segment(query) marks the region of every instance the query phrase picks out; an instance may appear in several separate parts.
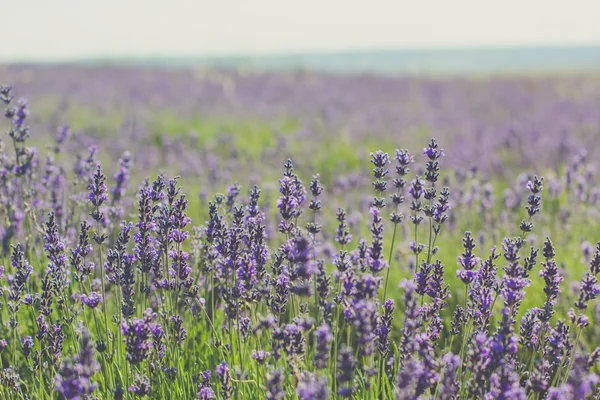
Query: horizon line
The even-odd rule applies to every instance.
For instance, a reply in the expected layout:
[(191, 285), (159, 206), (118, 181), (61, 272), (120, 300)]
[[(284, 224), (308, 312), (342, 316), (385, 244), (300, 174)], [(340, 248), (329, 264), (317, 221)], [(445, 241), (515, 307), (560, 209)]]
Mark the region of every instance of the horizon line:
[(49, 57), (30, 56), (0, 57), (0, 63), (9, 64), (38, 63), (42, 64), (53, 63), (75, 63), (84, 62), (141, 60), (146, 59), (190, 59), (203, 60), (266, 58), (283, 58), (309, 56), (314, 56), (366, 54), (377, 54), (399, 52), (415, 53), (426, 52), (437, 52), (484, 51), (528, 50), (577, 49), (600, 49), (600, 41), (595, 42), (564, 43), (522, 44), (469, 45), (431, 46), (382, 46), (329, 49), (306, 49), (286, 51), (280, 50), (249, 52), (234, 51), (230, 52), (220, 52), (159, 54), (161, 53), (131, 54), (131, 52), (99, 54), (83, 56), (67, 56), (61, 55)]

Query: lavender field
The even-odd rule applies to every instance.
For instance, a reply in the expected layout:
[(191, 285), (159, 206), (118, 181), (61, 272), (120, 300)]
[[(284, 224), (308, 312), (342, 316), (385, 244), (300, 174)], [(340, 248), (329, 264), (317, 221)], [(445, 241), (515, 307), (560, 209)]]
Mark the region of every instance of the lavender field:
[(600, 182), (597, 171), (600, 148), (600, 74), (568, 74), (489, 77), (403, 77), (288, 71), (251, 71), (55, 66), (0, 66), (3, 135), (0, 140), (0, 399), (446, 399), (599, 399), (600, 293)]

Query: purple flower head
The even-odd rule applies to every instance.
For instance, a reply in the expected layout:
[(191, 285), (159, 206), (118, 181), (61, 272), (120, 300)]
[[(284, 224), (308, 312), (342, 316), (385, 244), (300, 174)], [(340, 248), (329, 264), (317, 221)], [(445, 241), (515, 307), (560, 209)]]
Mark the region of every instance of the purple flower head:
[(464, 283), (468, 285), (472, 283), (476, 276), (475, 268), (478, 266), (481, 260), (477, 257), (474, 256), (473, 251), (476, 246), (474, 240), (470, 232), (466, 231), (463, 240), (463, 244), (464, 250), (461, 256), (458, 257), (458, 263), (461, 268), (457, 271), (457, 275)]
[(375, 207), (371, 207), (370, 211), (372, 216), (371, 232), (373, 237), (371, 246), (367, 249), (366, 262), (371, 272), (376, 274), (388, 267), (388, 263), (383, 259), (383, 222), (379, 210)]
[(339, 351), (337, 364), (338, 368), (337, 375), (337, 381), (339, 384), (339, 388), (338, 393), (341, 397), (346, 398), (351, 397), (354, 391), (353, 382), (353, 377), (356, 366), (356, 362), (353, 356), (351, 348), (342, 345)]
[(86, 306), (93, 309), (103, 302), (103, 296), (95, 292), (91, 292), (88, 296), (84, 295), (83, 294), (80, 298), (81, 303)]
[(587, 308), (588, 303), (596, 298), (600, 293), (600, 285), (596, 276), (590, 273), (586, 273), (580, 284), (579, 289), (579, 297), (575, 304), (576, 308), (583, 310)]
[[(374, 166), (373, 173), (374, 178), (373, 185), (376, 193), (381, 193), (385, 191), (387, 187), (387, 182), (385, 179), (389, 172), (386, 165), (390, 163), (389, 155), (379, 150), (375, 153), (370, 153), (371, 162)], [(375, 197), (374, 202), (374, 206), (381, 209), (384, 205), (384, 199)]]
[(293, 165), (290, 159), (285, 163), (285, 169), (284, 176), (279, 180), (281, 197), (278, 199), (277, 204), (282, 220), (280, 223), (279, 230), (283, 233), (291, 233), (295, 226), (294, 220), (298, 218), (302, 213), (301, 206), (305, 199), (306, 191), (300, 179), (295, 174), (293, 171)]
[(151, 309), (147, 309), (142, 319), (133, 318), (131, 321), (124, 321), (121, 326), (121, 331), (125, 341), (127, 354), (126, 359), (132, 364), (137, 364), (148, 358), (153, 345), (151, 335), (159, 332), (162, 328), (158, 324), (153, 322), (157, 316)]
[(511, 399), (522, 400), (528, 399), (525, 390), (520, 386), (518, 373), (514, 369), (513, 363), (508, 363), (503, 365), (502, 365), (499, 371), (492, 374), (490, 378), (490, 391), (485, 395), (485, 399), (503, 399), (507, 400)]
[(418, 177), (417, 177), (411, 181), (409, 189), (409, 193), (414, 200), (419, 200), (422, 196), (424, 192), (424, 186), (425, 182)]
[(12, 91), (12, 85), (3, 84), (1, 85), (0, 86), (0, 101), (4, 102), (6, 105), (10, 104), (14, 97), (13, 98)]
[(112, 206), (117, 205), (125, 195), (130, 178), (130, 171), (133, 164), (132, 156), (129, 151), (125, 151), (119, 160), (119, 170), (114, 174), (115, 186), (111, 189), (111, 193), (113, 196), (111, 203)]
[(270, 356), (271, 355), (270, 353), (263, 350), (252, 350), (251, 357), (256, 360), (259, 364), (263, 365)]
[(392, 329), (393, 314), (395, 309), (395, 303), (391, 298), (385, 301), (383, 307), (384, 311), (382, 316), (379, 317), (377, 329), (377, 343), (378, 349), (382, 357), (387, 356), (390, 350), (389, 341), (389, 335)]
[(314, 358), (314, 365), (318, 368), (327, 368), (328, 363), (329, 359), (329, 355), (331, 348), (331, 344), (334, 338), (330, 331), (330, 327), (326, 324), (321, 324), (314, 332), (316, 343), (316, 348)]
[(304, 336), (302, 327), (294, 323), (290, 324), (286, 324), (283, 334), (284, 349), (287, 354), (289, 358), (297, 357), (299, 359), (303, 359), (305, 353), (306, 345), (306, 341)]
[(330, 398), (327, 380), (321, 376), (313, 373), (303, 372), (297, 388), (297, 393), (300, 400), (327, 400)]
[(215, 393), (211, 387), (200, 387), (198, 392), (197, 395), (197, 399), (200, 400), (206, 400), (215, 399), (216, 397)]
[(81, 334), (80, 349), (79, 353), (72, 358), (63, 361), (60, 369), (56, 375), (54, 381), (54, 389), (66, 399), (71, 399), (73, 400), (87, 398), (93, 393), (97, 386), (92, 381), (93, 376), (100, 370), (100, 366), (95, 358), (93, 342), (88, 331), (84, 329)]
[(423, 154), (425, 155), (432, 161), (438, 160), (440, 158), (445, 155), (444, 150), (439, 148), (439, 145), (435, 139), (431, 139), (430, 143), (429, 143), (428, 147), (424, 148)]
[(371, 160), (370, 161), (375, 168), (374, 173), (376, 179), (381, 179), (385, 177), (389, 171), (385, 170), (387, 164), (390, 164), (390, 159), (388, 153), (383, 152), (382, 150), (379, 150), (374, 153), (370, 153)]
[(70, 127), (65, 125), (66, 126), (59, 126), (56, 132), (55, 140), (59, 146), (63, 144), (71, 137), (72, 133)]
[(267, 400), (283, 400), (287, 397), (284, 388), (284, 378), (283, 374), (281, 370), (276, 369), (271, 371), (266, 374), (267, 388), (267, 392), (265, 396)]
[(8, 308), (10, 312), (10, 318), (9, 325), (15, 328), (18, 324), (17, 313), (22, 303), (22, 297), (26, 289), (27, 284), (33, 271), (33, 268), (26, 259), (20, 243), (13, 247), (11, 259), (11, 264), (16, 272), (9, 282), (10, 284), (7, 299), (8, 297)]
[(221, 386), (221, 392), (222, 396), (226, 399), (231, 399), (233, 390), (231, 379), (231, 374), (228, 366), (226, 362), (222, 361), (216, 368), (216, 374), (219, 379)]
[(23, 352), (26, 359), (28, 360), (34, 345), (34, 342), (32, 337), (31, 336), (27, 336), (20, 339), (23, 348)]
[(105, 183), (106, 177), (103, 172), (101, 166), (98, 164), (94, 175), (92, 181), (88, 187), (89, 190), (88, 199), (94, 207), (98, 207), (108, 200), (107, 192), (107, 188)]
[(409, 165), (414, 162), (414, 157), (405, 149), (395, 149), (395, 158), (398, 164), (396, 167), (396, 171), (398, 175), (403, 176), (407, 175), (409, 171)]
[(216, 398), (216, 396), (211, 386), (210, 379), (212, 371), (208, 370), (200, 373), (200, 378), (201, 380), (198, 386), (197, 400), (208, 400)]
[(309, 239), (304, 236), (297, 236), (286, 243), (286, 248), (287, 258), (291, 264), (295, 267), (291, 276), (293, 278), (298, 277), (304, 279), (308, 279), (317, 272), (317, 267), (313, 260), (314, 256), (314, 249), (312, 244)]
[(339, 223), (336, 232), (336, 240), (342, 247), (350, 243), (352, 239), (352, 235), (349, 233), (348, 229), (347, 220), (347, 216), (346, 212), (343, 208), (339, 208), (336, 214), (336, 218)]
[(443, 377), (440, 383), (439, 394), (439, 399), (444, 400), (450, 400), (456, 398), (460, 389), (460, 383), (455, 379), (456, 373), (461, 363), (460, 357), (451, 353), (446, 353), (442, 359), (444, 367), (443, 372)]
[(290, 287), (290, 280), (288, 276), (284, 274), (280, 274), (276, 279), (274, 284), (275, 292), (275, 297), (271, 303), (271, 307), (274, 313), (281, 313), (285, 312), (288, 300)]
[(144, 397), (150, 394), (152, 389), (150, 381), (148, 377), (142, 376), (136, 373), (134, 376), (133, 383), (128, 389), (128, 391), (136, 396), (140, 397)]

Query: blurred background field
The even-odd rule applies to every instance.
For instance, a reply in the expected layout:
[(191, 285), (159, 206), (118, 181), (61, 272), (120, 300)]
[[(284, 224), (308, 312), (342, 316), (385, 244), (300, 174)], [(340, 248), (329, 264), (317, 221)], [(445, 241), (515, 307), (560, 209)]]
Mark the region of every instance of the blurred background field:
[[(380, 149), (392, 154), (396, 148), (406, 148), (415, 153), (417, 175), (423, 172), (425, 159), (418, 152), (434, 136), (447, 152), (442, 161), (442, 180), (451, 186), (451, 230), (440, 236), (440, 257), (446, 264), (452, 282), (463, 231), (470, 230), (478, 234), (482, 257), (506, 235), (516, 234), (524, 212), (527, 179), (535, 174), (547, 177), (543, 221), (528, 242), (539, 246), (548, 235), (564, 250), (557, 255), (569, 277), (576, 281), (587, 267), (581, 245), (594, 239), (600, 225), (600, 196), (595, 161), (600, 153), (600, 74), (592, 69), (578, 73), (541, 70), (538, 74), (447, 74), (427, 76), (388, 75), (307, 71), (300, 69), (264, 71), (223, 68), (176, 68), (63, 65), (9, 65), (0, 71), (0, 81), (11, 82), (31, 99), (32, 140), (41, 152), (54, 141), (59, 127), (69, 126), (73, 134), (59, 158), (67, 169), (76, 157), (85, 158), (88, 146), (95, 145), (108, 173), (118, 170), (117, 158), (126, 151), (133, 152), (133, 187), (160, 171), (179, 176), (192, 205), (190, 211), (193, 221), (206, 221), (209, 201), (216, 192), (224, 193), (233, 182), (241, 183), (243, 196), (254, 183), (263, 188), (272, 214), (269, 237), (278, 243), (276, 199), (279, 195), (277, 182), (286, 160), (291, 158), (305, 183), (317, 172), (325, 186), (323, 248), (331, 258), (334, 254), (335, 212), (339, 206), (348, 210), (354, 236), (367, 238), (372, 191), (369, 153)], [(414, 271), (407, 244), (413, 240), (410, 225), (405, 223), (393, 270), (396, 282)], [(536, 278), (532, 290), (540, 290), (541, 280)]]

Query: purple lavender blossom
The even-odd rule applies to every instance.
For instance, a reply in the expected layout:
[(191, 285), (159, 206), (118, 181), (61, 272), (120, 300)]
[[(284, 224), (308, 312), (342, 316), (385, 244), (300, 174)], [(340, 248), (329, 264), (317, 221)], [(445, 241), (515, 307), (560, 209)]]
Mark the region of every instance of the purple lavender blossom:
[(554, 313), (554, 309), (556, 305), (556, 301), (560, 290), (559, 286), (563, 279), (559, 272), (558, 267), (554, 259), (554, 248), (549, 238), (547, 238), (544, 247), (544, 251), (543, 251), (546, 262), (542, 264), (543, 268), (540, 272), (539, 275), (544, 278), (545, 284), (544, 292), (546, 295), (546, 300), (539, 317), (543, 323), (547, 323), (551, 318)]
[(325, 378), (316, 374), (305, 372), (303, 372), (297, 388), (297, 393), (300, 400), (328, 400), (330, 397), (327, 382)]
[(470, 232), (466, 231), (463, 240), (464, 251), (460, 257), (458, 257), (458, 263), (461, 267), (461, 269), (457, 271), (457, 275), (466, 285), (470, 285), (476, 277), (477, 271), (474, 270), (480, 264), (480, 259), (474, 256), (473, 250), (476, 246), (473, 238)]
[(228, 366), (226, 362), (222, 361), (216, 368), (216, 374), (219, 379), (221, 386), (221, 394), (224, 399), (231, 399), (233, 390), (231, 379), (231, 374)]
[[(95, 173), (91, 182), (88, 187), (89, 192), (88, 197), (89, 202), (96, 208), (100, 207), (104, 202), (108, 200), (107, 189), (105, 182), (106, 181), (106, 177), (103, 172), (101, 167), (98, 163)], [(93, 216), (96, 221), (100, 220), (97, 219)]]
[(341, 397), (346, 398), (351, 397), (354, 391), (353, 382), (353, 377), (356, 366), (356, 362), (353, 356), (351, 348), (342, 345), (339, 351), (337, 363), (338, 369), (336, 378), (339, 385), (338, 393)]
[(387, 188), (387, 184), (386, 177), (389, 172), (386, 165), (390, 163), (389, 155), (380, 150), (375, 153), (370, 153), (371, 162), (374, 166), (373, 172), (374, 178), (373, 184), (376, 194), (373, 200), (373, 207), (380, 209), (385, 206), (385, 199), (382, 197), (376, 197), (383, 193)]
[(336, 235), (335, 239), (342, 247), (350, 243), (352, 239), (352, 235), (349, 233), (348, 229), (347, 220), (347, 216), (346, 212), (343, 208), (339, 208), (336, 214), (336, 218), (339, 223), (336, 231)]
[(284, 176), (279, 180), (281, 197), (277, 200), (277, 208), (279, 209), (282, 219), (279, 226), (280, 233), (281, 232), (289, 235), (293, 230), (295, 226), (295, 222), (302, 213), (300, 206), (304, 202), (305, 196), (305, 190), (299, 178), (294, 174), (292, 160), (288, 160), (285, 166)]
[(389, 335), (392, 329), (393, 314), (395, 310), (395, 305), (393, 299), (387, 299), (383, 306), (384, 312), (379, 318), (377, 329), (377, 343), (378, 349), (382, 357), (386, 357), (390, 351)]
[(149, 379), (145, 376), (140, 376), (137, 372), (134, 376), (134, 381), (132, 385), (128, 389), (128, 391), (138, 397), (142, 398), (150, 394), (152, 387)]
[(13, 249), (11, 260), (12, 268), (16, 271), (10, 282), (10, 285), (8, 293), (8, 309), (10, 313), (10, 319), (9, 323), (11, 327), (15, 327), (18, 325), (17, 314), (22, 303), (22, 297), (24, 293), (31, 274), (33, 272), (33, 268), (26, 259), (20, 243), (18, 243)]
[(281, 400), (285, 399), (286, 395), (284, 389), (284, 379), (283, 374), (281, 370), (276, 369), (266, 374), (267, 388), (267, 392), (265, 395), (267, 400)]
[(161, 329), (160, 325), (154, 322), (157, 316), (151, 309), (147, 309), (144, 313), (143, 319), (134, 318), (130, 321), (123, 321), (121, 328), (122, 334), (125, 341), (127, 354), (126, 359), (132, 364), (138, 364), (148, 358), (152, 346), (151, 335), (156, 331)]
[(88, 295), (82, 295), (80, 298), (81, 303), (86, 306), (92, 309), (96, 308), (99, 304), (103, 302), (103, 296), (95, 292), (92, 292)]
[(61, 367), (54, 379), (54, 389), (64, 398), (73, 400), (86, 398), (92, 394), (98, 385), (92, 383), (93, 376), (100, 370), (100, 366), (95, 358), (92, 340), (88, 331), (84, 329), (81, 334), (80, 349), (79, 353), (73, 357), (62, 362)]
[(130, 172), (133, 162), (131, 152), (125, 151), (119, 160), (119, 168), (118, 172), (114, 174), (115, 186), (110, 190), (113, 197), (111, 201), (111, 206), (118, 204), (125, 195), (130, 178)]
[(443, 357), (444, 368), (443, 373), (443, 377), (439, 385), (440, 385), (438, 393), (440, 400), (451, 400), (456, 398), (460, 389), (460, 383), (455, 378), (456, 374), (461, 362), (460, 357), (451, 353), (446, 353)]
[(324, 324), (317, 328), (314, 332), (316, 343), (316, 348), (314, 358), (314, 365), (318, 368), (322, 369), (327, 368), (328, 363), (329, 359), (329, 354), (331, 350), (331, 344), (334, 338), (332, 334), (328, 325)]
[(266, 361), (271, 355), (270, 353), (263, 350), (252, 350), (251, 357), (256, 360), (259, 364), (263, 365)]
[(372, 273), (376, 274), (389, 267), (387, 262), (383, 258), (383, 222), (378, 208), (372, 207), (370, 211), (372, 216), (372, 224), (370, 229), (373, 236), (372, 245), (368, 248), (366, 260), (368, 267)]

